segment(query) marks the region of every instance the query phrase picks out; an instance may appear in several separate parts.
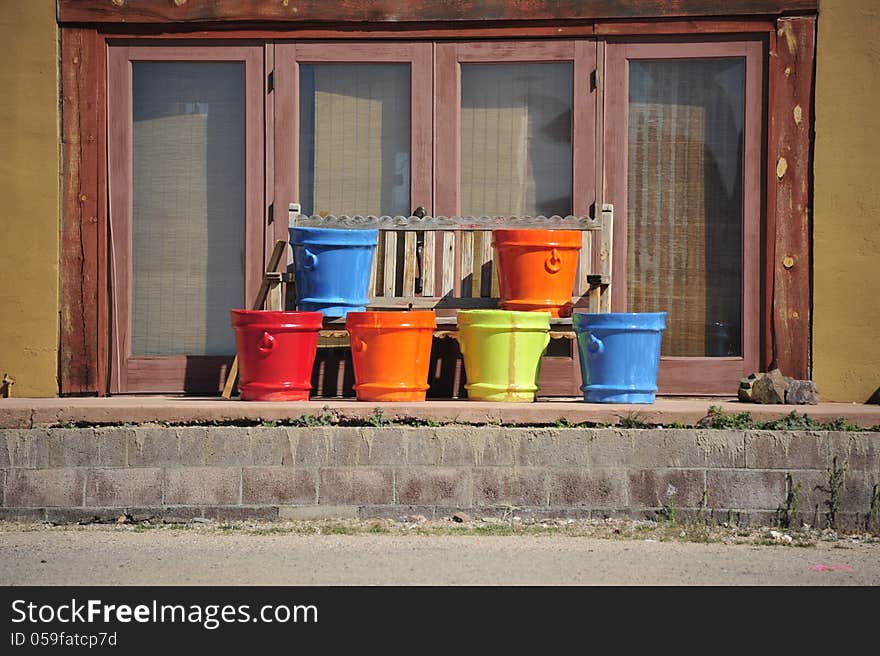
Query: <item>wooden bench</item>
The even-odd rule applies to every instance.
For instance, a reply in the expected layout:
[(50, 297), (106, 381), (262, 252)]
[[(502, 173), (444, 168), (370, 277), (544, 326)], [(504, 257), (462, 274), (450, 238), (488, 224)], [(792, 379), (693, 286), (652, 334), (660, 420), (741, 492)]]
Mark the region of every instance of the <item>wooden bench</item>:
[[(436, 337), (454, 337), (457, 331), (456, 314), (458, 309), (499, 308), (498, 282), (491, 241), (491, 230), (505, 228), (532, 228), (578, 230), (582, 232), (582, 245), (571, 300), (576, 311), (609, 312), (611, 305), (613, 206), (604, 204), (598, 217), (443, 217), (307, 216), (300, 214), (298, 205), (290, 204), (288, 226), (351, 229), (379, 229), (379, 239), (369, 284), (370, 309), (433, 309), (437, 316)], [(551, 337), (568, 341), (564, 346), (549, 349), (542, 368), (542, 392), (551, 395), (577, 395), (577, 385), (560, 382), (560, 376), (578, 384), (577, 357), (570, 317), (551, 319)], [(348, 345), (344, 319), (326, 319), (321, 341), (322, 347), (343, 347)]]

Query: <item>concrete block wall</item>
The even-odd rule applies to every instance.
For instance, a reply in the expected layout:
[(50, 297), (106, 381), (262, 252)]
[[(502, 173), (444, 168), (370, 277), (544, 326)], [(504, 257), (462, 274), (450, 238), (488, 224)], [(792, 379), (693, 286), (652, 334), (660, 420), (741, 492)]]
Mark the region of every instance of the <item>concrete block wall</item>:
[(838, 526), (880, 529), (880, 432), (798, 432), (680, 429), (573, 429), (486, 427), (401, 427), (367, 428), (329, 426), (309, 428), (259, 427), (137, 427), (0, 429), (0, 481), (3, 495), (0, 519), (62, 522), (114, 519), (124, 513), (136, 520), (186, 521), (198, 516), (219, 519), (302, 519), (326, 517), (397, 517), (413, 513), (438, 518), (462, 509), (476, 516), (567, 517), (575, 518), (616, 517), (651, 518), (675, 513), (678, 519), (710, 518), (741, 523), (773, 524), (794, 486), (801, 522), (825, 527), (830, 469), (847, 467), (843, 483), (835, 492)]

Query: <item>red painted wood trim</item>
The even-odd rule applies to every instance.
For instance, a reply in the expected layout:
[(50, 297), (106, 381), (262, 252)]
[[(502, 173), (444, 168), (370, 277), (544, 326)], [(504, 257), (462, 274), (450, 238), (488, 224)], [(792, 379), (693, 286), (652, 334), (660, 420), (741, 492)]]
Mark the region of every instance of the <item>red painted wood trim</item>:
[(595, 186), (596, 174), (596, 133), (595, 129), (597, 97), (596, 89), (592, 88), (591, 77), (596, 69), (597, 46), (594, 40), (574, 42), (573, 83), (572, 163), (572, 213), (577, 216), (588, 216), (591, 205), (596, 202), (596, 190)]
[(764, 293), (762, 309), (763, 324), (762, 329), (762, 344), (761, 371), (768, 371), (775, 367), (775, 354), (773, 324), (774, 286), (775, 271), (774, 267), (776, 248), (776, 177), (775, 166), (771, 165), (772, 140), (778, 129), (773, 108), (777, 106), (777, 85), (771, 82), (773, 63), (775, 58), (777, 38), (775, 28), (768, 36), (768, 51), (767, 78), (765, 89), (767, 100), (765, 111), (766, 130), (764, 151), (762, 155), (765, 166), (764, 230), (767, 237), (764, 241), (764, 259), (762, 263), (762, 282)]
[(109, 393), (110, 327), (109, 307), (110, 303), (108, 281), (108, 236), (107, 187), (107, 152), (106, 148), (107, 126), (106, 103), (106, 82), (107, 72), (106, 41), (100, 33), (96, 33), (96, 68), (97, 146), (96, 187), (98, 199), (97, 204), (97, 292), (96, 296), (97, 314), (96, 338), (97, 342), (97, 358), (96, 371), (98, 383), (96, 392), (103, 397)]
[(434, 156), (433, 123), (434, 93), (433, 80), (433, 45), (428, 43), (413, 44), (412, 76), (411, 81), (412, 104), (411, 129), (411, 211), (421, 205), (429, 214), (434, 212), (433, 185), (433, 164)]
[(775, 15), (818, 11), (818, 0), (729, 0), (720, 4), (717, 0), (531, 0), (520, 2), (510, 2), (506, 0), (482, 0), (478, 2), (450, 2), (446, 0), (343, 0), (336, 2), (321, 0), (298, 0), (289, 3), (260, 0), (194, 0), (179, 2), (158, 0), (58, 0), (58, 20), (62, 23), (119, 23), (263, 21), (320, 22), (325, 21), (358, 23), (369, 22), (457, 21), (480, 20), (512, 20), (658, 18), (700, 16)]
[(746, 376), (760, 369), (763, 351), (762, 330), (764, 316), (762, 312), (762, 299), (767, 295), (761, 275), (764, 253), (760, 245), (773, 239), (762, 225), (763, 201), (763, 174), (765, 170), (764, 127), (764, 116), (767, 61), (767, 39), (747, 41), (746, 50), (744, 138), (743, 200), (742, 205), (745, 219), (743, 229), (743, 308), (744, 322), (742, 336), (744, 347), (741, 375)]
[(299, 68), (296, 64), (296, 45), (292, 43), (277, 43), (274, 49), (274, 91), (270, 95), (274, 120), (274, 194), (275, 220), (289, 227), (288, 214), (288, 204), (299, 199), (299, 158)]
[(125, 364), (130, 352), (131, 204), (132, 163), (131, 158), (131, 126), (132, 106), (131, 69), (127, 47), (115, 47), (108, 50), (108, 73), (107, 77), (108, 117), (107, 126), (108, 168), (111, 173), (108, 177), (109, 226), (110, 240), (111, 350), (110, 392), (115, 393), (127, 390), (127, 368)]
[(233, 356), (171, 356), (167, 357), (136, 357), (128, 359), (126, 363), (126, 393), (165, 393), (171, 391), (185, 391), (189, 394), (216, 395), (224, 386), (227, 372), (232, 362)]
[(638, 43), (610, 40), (606, 45), (605, 96), (605, 202), (613, 203), (615, 208), (612, 307), (615, 312), (626, 312), (627, 294), (626, 276), (627, 230), (627, 181), (629, 68), (628, 59), (654, 59), (724, 57), (743, 57), (746, 63), (745, 86), (743, 197), (744, 226), (743, 240), (743, 356), (739, 358), (692, 358), (662, 357), (658, 377), (659, 392), (665, 394), (735, 394), (739, 379), (759, 368), (761, 348), (761, 284), (760, 275), (761, 205), (763, 74), (763, 40), (719, 41), (711, 40)]
[(459, 214), (460, 146), (460, 68), (457, 58), (455, 43), (436, 43), (434, 50), (435, 54), (434, 75), (434, 92), (435, 138), (437, 146), (435, 151), (434, 202), (436, 215), (454, 216)]
[[(813, 129), (813, 95), (816, 22), (814, 18), (788, 18), (779, 20), (775, 51), (770, 56), (769, 83), (773, 103), (770, 108), (770, 125), (768, 166), (771, 170), (770, 184), (775, 187), (768, 213), (772, 216), (776, 231), (775, 256), (772, 262), (773, 280), (773, 307), (772, 320), (774, 351), (777, 364), (785, 375), (805, 379), (810, 377), (811, 271), (811, 140)], [(790, 268), (785, 267), (787, 257), (791, 257)], [(799, 106), (799, 120), (795, 113)]]
[[(214, 357), (133, 357), (131, 350), (131, 237), (132, 169), (131, 118), (132, 114), (131, 61), (239, 61), (245, 63), (245, 216), (244, 235), (245, 269), (243, 308), (247, 306), (261, 284), (264, 253), (264, 104), (263, 48), (259, 46), (209, 46), (113, 45), (109, 48), (107, 85), (108, 107), (108, 151), (111, 252), (112, 365), (109, 391), (116, 393), (142, 391), (187, 392), (204, 391), (200, 386), (206, 376), (213, 379), (213, 371), (226, 360)], [(202, 371), (195, 379), (193, 371)]]
[(511, 41), (473, 42), (459, 42), (455, 44), (456, 58), (459, 63), (477, 63), (490, 61), (503, 62), (526, 62), (574, 60), (574, 41), (541, 41), (533, 42)]
[(674, 20), (599, 22), (594, 25), (594, 34), (598, 36), (666, 35), (723, 34), (754, 33), (767, 33), (775, 31), (775, 21), (767, 19), (719, 20), (704, 19), (700, 20)]
[(274, 39), (319, 40), (366, 40), (465, 39), (580, 38), (602, 35), (616, 36), (661, 34), (670, 35), (760, 33), (774, 33), (777, 25), (774, 18), (745, 18), (738, 20), (719, 20), (712, 18), (697, 18), (689, 20), (659, 20), (593, 21), (570, 20), (515, 22), (507, 21), (485, 22), (377, 23), (367, 26), (346, 24), (301, 26), (296, 23), (248, 24), (246, 28), (232, 28), (227, 24), (156, 23), (152, 24), (103, 23), (99, 27), (101, 33), (114, 38), (171, 38), (183, 40), (216, 39), (221, 36), (225, 39), (269, 40)]
[(63, 174), (60, 244), (60, 302), (59, 385), (61, 394), (91, 394), (103, 392), (103, 370), (106, 351), (99, 336), (99, 320), (105, 319), (99, 310), (104, 278), (100, 268), (102, 261), (103, 202), (99, 181), (99, 171), (101, 164), (102, 125), (100, 115), (103, 84), (100, 79), (103, 53), (102, 42), (93, 29), (63, 29), (61, 39), (62, 148)]
[[(287, 208), (276, 207), (275, 200), (274, 169), (275, 165), (275, 141), (273, 137), (275, 129), (275, 90), (268, 87), (268, 78), (270, 74), (274, 76), (274, 60), (275, 44), (270, 42), (263, 45), (264, 67), (264, 75), (263, 82), (266, 86), (267, 92), (264, 96), (264, 109), (265, 123), (263, 131), (263, 137), (265, 146), (264, 159), (264, 199), (265, 205), (264, 214), (268, 223), (270, 215), (273, 222), (266, 225), (266, 235), (264, 239), (263, 265), (260, 270), (265, 270), (266, 264), (271, 256), (275, 241), (288, 239), (288, 217)], [(286, 285), (281, 287), (285, 291)], [(286, 263), (285, 257), (282, 263)]]
[(595, 146), (594, 162), (595, 188), (596, 216), (601, 216), (601, 209), (604, 202), (605, 184), (605, 165), (604, 148), (605, 118), (604, 113), (605, 109), (606, 65), (606, 43), (604, 39), (596, 39), (596, 95), (594, 148)]

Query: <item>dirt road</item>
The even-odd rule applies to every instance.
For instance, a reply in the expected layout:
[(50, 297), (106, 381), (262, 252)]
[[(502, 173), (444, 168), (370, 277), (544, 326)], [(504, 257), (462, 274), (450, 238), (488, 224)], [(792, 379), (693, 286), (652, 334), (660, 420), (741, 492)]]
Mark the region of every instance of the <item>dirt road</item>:
[(552, 533), (499, 535), (473, 534), (379, 533), (373, 528), (346, 534), (309, 534), (300, 530), (285, 532), (274, 527), (218, 530), (184, 528), (145, 530), (129, 526), (103, 526), (52, 528), (7, 524), (0, 527), (0, 585), (236, 585), (462, 584), (763, 585), (880, 585), (880, 542), (873, 539), (846, 538), (775, 544), (669, 541), (648, 530), (626, 539)]

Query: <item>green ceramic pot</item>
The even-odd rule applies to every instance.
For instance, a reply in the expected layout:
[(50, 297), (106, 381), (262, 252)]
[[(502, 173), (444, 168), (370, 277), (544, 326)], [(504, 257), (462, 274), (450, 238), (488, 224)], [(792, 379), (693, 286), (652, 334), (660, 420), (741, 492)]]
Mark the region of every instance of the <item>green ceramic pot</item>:
[(463, 310), (458, 312), (459, 340), (460, 349), (463, 355), (467, 382), (465, 386), (470, 400), (513, 402), (530, 402), (534, 400), (540, 368), (541, 358), (549, 342), (550, 313), (497, 310)]

